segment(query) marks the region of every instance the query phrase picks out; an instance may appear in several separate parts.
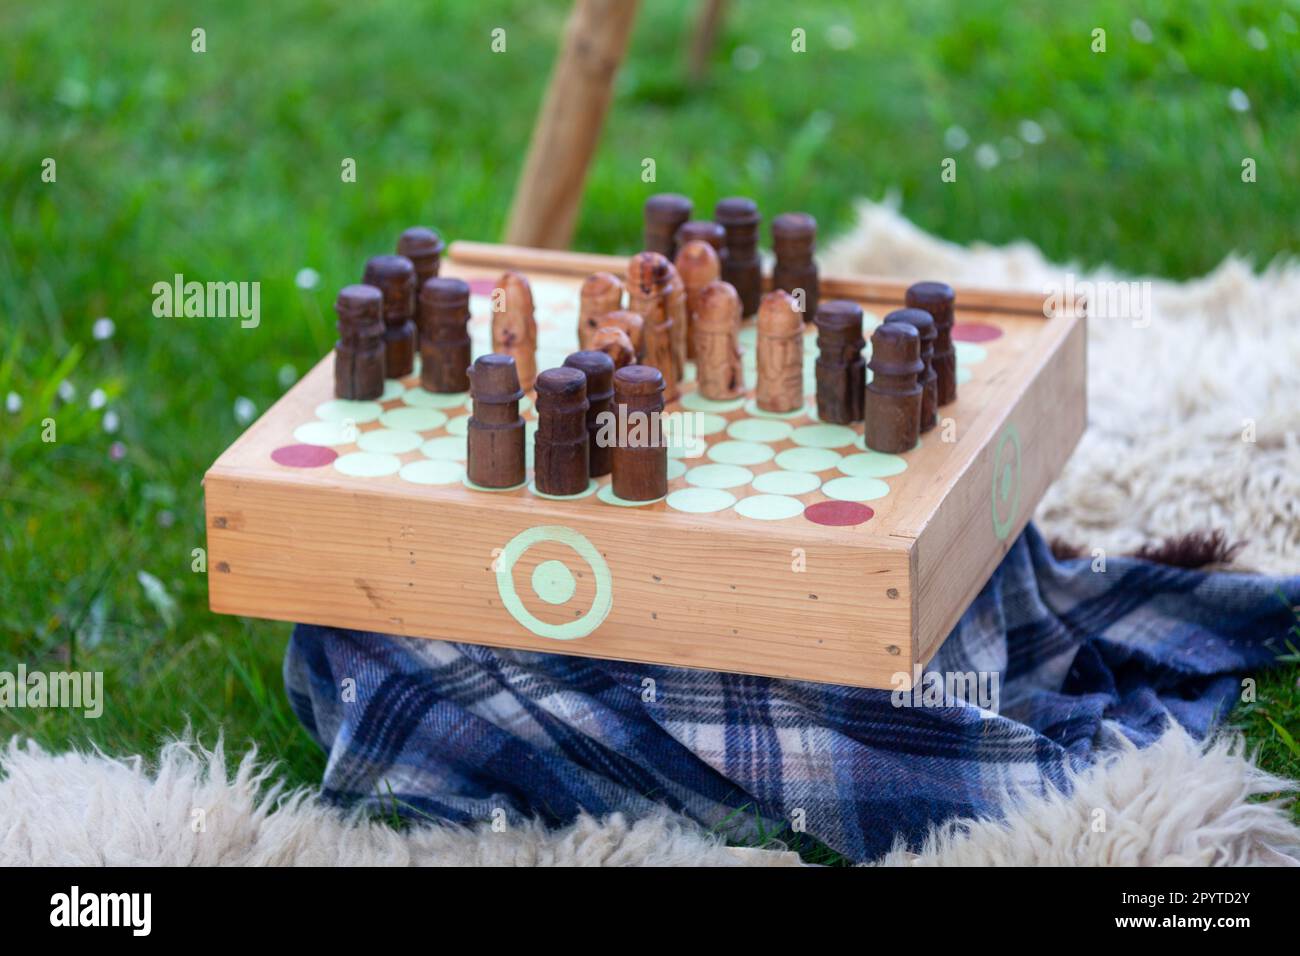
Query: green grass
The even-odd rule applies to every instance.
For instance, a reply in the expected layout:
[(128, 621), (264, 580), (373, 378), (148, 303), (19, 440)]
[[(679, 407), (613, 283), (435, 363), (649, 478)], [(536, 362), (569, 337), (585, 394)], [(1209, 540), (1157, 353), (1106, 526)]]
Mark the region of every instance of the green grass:
[[(283, 390), (282, 371), (301, 373), (331, 346), (330, 297), (407, 224), (431, 223), (453, 238), (498, 239), (568, 3), (505, 2), (123, 3), (110, 15), (64, 0), (0, 10), (0, 395), (21, 395), (21, 412), (0, 412), (0, 661), (104, 670), (110, 706), (97, 722), (54, 711), (0, 711), (0, 731), (19, 731), (56, 747), (93, 740), (114, 752), (147, 751), (189, 722), (209, 741), (221, 727), (236, 748), (256, 740), (298, 783), (318, 780), (324, 761), (289, 713), (278, 674), (288, 626), (210, 615), (204, 576), (191, 570), (193, 549), (204, 546), (201, 473), (243, 428), (232, 411), (241, 396), (263, 411)], [(635, 249), (644, 195), (667, 188), (692, 194), (704, 211), (722, 194), (752, 193), (766, 211), (808, 209), (829, 235), (851, 224), (851, 199), (895, 194), (918, 224), (957, 241), (1031, 239), (1053, 257), (1184, 278), (1205, 271), (1235, 249), (1262, 263), (1297, 249), (1294, 185), (1300, 178), (1300, 9), (1295, 2), (1161, 2), (1027, 3), (1013, 16), (996, 0), (892, 4), (806, 4), (792, 21), (784, 4), (735, 3), (706, 86), (694, 91), (682, 81), (683, 30), (694, 4), (646, 1), (587, 191), (575, 245), (610, 252)], [(154, 319), (151, 286), (179, 271), (190, 278), (262, 282), (262, 325), (249, 331), (230, 320)], [(1242, 717), (1267, 766), (1298, 777), (1296, 756), (1281, 731), (1300, 728), (1296, 665), (1261, 678), (1261, 700)], [(296, 289), (293, 276), (308, 265), (324, 277), (316, 291)], [(139, 573), (157, 577), (175, 608), (150, 599)], [(101, 315), (117, 322), (112, 340), (94, 342), (90, 326)], [(983, 169), (974, 157), (983, 142), (999, 150), (999, 164)], [(940, 161), (958, 159), (957, 183), (940, 182)], [(507, 53), (489, 51), (492, 28), (507, 29)], [(1093, 28), (1107, 29), (1107, 53), (1089, 51)], [(207, 53), (190, 52), (193, 27), (207, 30)], [(792, 28), (806, 29), (808, 53), (791, 52)], [(1140, 14), (1155, 40), (1141, 43), (1129, 23)], [(1258, 182), (1241, 182), (1242, 157), (1257, 161)], [(343, 158), (356, 159), (358, 182), (340, 182)], [(40, 181), (43, 158), (57, 160), (57, 183)], [(970, 136), (962, 150), (944, 143), (956, 125)], [(656, 159), (658, 182), (640, 181), (645, 157)], [(43, 419), (56, 420), (57, 443), (41, 442)], [(1024, 120), (1042, 128), (1041, 144), (1021, 137)], [(1230, 90), (1246, 94), (1248, 111), (1230, 109)], [(66, 379), (77, 393), (65, 402), (56, 391)], [(106, 409), (121, 428), (105, 432)]]

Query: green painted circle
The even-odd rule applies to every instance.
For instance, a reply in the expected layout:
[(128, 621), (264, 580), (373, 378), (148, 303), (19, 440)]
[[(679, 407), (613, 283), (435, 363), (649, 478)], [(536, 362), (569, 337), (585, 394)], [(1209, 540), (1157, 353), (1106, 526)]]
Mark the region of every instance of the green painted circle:
[(621, 498), (614, 494), (612, 482), (601, 487), (596, 497), (604, 503), (623, 507), (639, 507), (654, 504), (664, 499), (659, 498), (641, 501), (634, 501)]
[(789, 471), (812, 472), (821, 472), (837, 466), (843, 456), (838, 452), (831, 449), (797, 447), (783, 451), (776, 455), (775, 463), (779, 467)]
[(414, 484), (431, 485), (454, 484), (463, 480), (465, 473), (464, 466), (455, 461), (426, 459), (412, 462), (403, 465), (399, 472), (399, 477)]
[(315, 421), (300, 426), (294, 430), (293, 435), (296, 441), (306, 444), (322, 446), (333, 446), (351, 444), (360, 436), (354, 423)]
[(681, 398), (680, 403), (682, 408), (690, 411), (724, 413), (733, 411), (741, 407), (745, 401), (744, 396), (729, 400), (714, 400), (703, 397), (698, 391), (692, 391)]
[(727, 428), (727, 420), (722, 415), (703, 412), (692, 412), (693, 418), (689, 433), (695, 436), (706, 436), (719, 433)]
[(446, 430), (449, 435), (466, 436), (468, 429), (469, 415), (463, 415), (451, 419), (446, 425)]
[(420, 452), (430, 459), (467, 461), (467, 440), (465, 436), (451, 435), (436, 437), (425, 442), (420, 447)]
[(383, 392), (377, 401), (384, 402), (395, 400), (402, 397), (406, 391), (406, 387), (400, 380), (394, 379), (387, 379), (384, 385)]
[(778, 442), (788, 439), (793, 431), (793, 427), (787, 422), (775, 419), (747, 418), (732, 423), (727, 429), (728, 436), (737, 440), (763, 442)]
[(355, 401), (336, 399), (322, 403), (315, 410), (316, 417), (323, 421), (340, 423), (349, 421), (359, 424), (367, 423), (380, 418), (384, 411), (382, 405), (375, 401)]
[(745, 517), (761, 520), (782, 520), (797, 516), (804, 511), (804, 504), (796, 498), (781, 495), (759, 494), (743, 498), (735, 505), (735, 511)]
[(884, 478), (902, 473), (907, 467), (906, 460), (897, 455), (871, 451), (846, 456), (836, 467), (845, 475), (852, 477), (865, 477)]
[(667, 477), (670, 481), (681, 477), (687, 472), (687, 467), (684, 462), (677, 459), (670, 458), (667, 464)]
[(436, 393), (428, 391), (421, 387), (415, 387), (406, 390), (402, 396), (402, 401), (408, 406), (424, 408), (451, 409), (464, 406), (469, 397), (468, 392), (452, 393)]
[(806, 407), (801, 405), (798, 409), (790, 412), (773, 412), (764, 410), (758, 407), (756, 399), (750, 399), (745, 402), (744, 409), (748, 415), (761, 418), (792, 419), (804, 416), (806, 412)]
[(735, 496), (729, 492), (719, 488), (701, 487), (689, 487), (676, 490), (668, 495), (666, 501), (669, 507), (681, 512), (699, 514), (719, 512), (729, 508), (737, 502)]
[[(511, 539), (498, 556), (496, 573), (498, 592), (506, 609), (518, 623), (537, 636), (560, 640), (570, 640), (584, 637), (591, 633), (606, 619), (613, 604), (612, 574), (606, 561), (586, 537), (571, 528), (556, 525), (528, 528)], [(559, 624), (543, 622), (525, 608), (516, 591), (513, 579), (513, 569), (519, 558), (532, 546), (543, 541), (554, 541), (568, 546), (586, 561), (593, 574), (596, 589), (591, 608), (582, 617)]]
[(760, 443), (728, 440), (718, 443), (708, 449), (708, 457), (719, 464), (749, 466), (760, 464), (771, 459), (775, 453), (770, 446)]
[(525, 481), (512, 486), (499, 488), (482, 486), (472, 481), (466, 476), (462, 481), (463, 485), (470, 490), (491, 493), (499, 493), (512, 492), (525, 487)]
[(383, 428), (364, 432), (357, 439), (357, 444), (361, 451), (391, 454), (402, 454), (420, 447), (423, 440), (417, 432)]
[[(1014, 525), (1019, 506), (1020, 492), (1021, 448), (1018, 429), (1014, 423), (1008, 423), (999, 438), (994, 454), (992, 493), (992, 518), (995, 534), (999, 540), (1005, 540)], [(999, 503), (1005, 504), (1010, 502), (1005, 519)], [(1006, 451), (1009, 443), (1011, 451)]]
[(972, 365), (980, 363), (986, 360), (988, 354), (986, 349), (982, 346), (967, 342), (955, 342), (954, 348), (958, 365)]
[(955, 380), (958, 384), (963, 384), (971, 380), (973, 374), (971, 370), (968, 366), (958, 366), (956, 373)]
[(795, 429), (791, 436), (791, 440), (801, 447), (824, 448), (835, 448), (852, 445), (857, 437), (856, 431), (848, 426), (832, 424), (813, 424)]
[(756, 491), (766, 494), (796, 496), (809, 493), (821, 486), (821, 479), (814, 473), (782, 470), (765, 472), (759, 475), (753, 480), (753, 487)]
[(446, 414), (436, 409), (401, 406), (385, 412), (379, 418), (380, 423), (390, 429), (420, 432), (433, 430), (443, 425), (447, 420)]
[(528, 490), (535, 495), (539, 497), (551, 500), (574, 500), (584, 498), (589, 496), (595, 492), (598, 486), (597, 482), (593, 480), (589, 480), (588, 486), (583, 491), (568, 495), (554, 495), (542, 492), (537, 489), (534, 481), (528, 483)]
[(707, 441), (701, 437), (697, 437), (688, 443), (673, 439), (667, 447), (666, 451), (670, 459), (683, 458), (697, 458), (703, 455), (708, 447)]
[(754, 479), (754, 473), (747, 468), (730, 464), (707, 464), (697, 466), (686, 472), (685, 478), (688, 483), (696, 487), (712, 489), (726, 489), (746, 485)]
[(829, 497), (839, 500), (860, 502), (874, 500), (889, 494), (890, 488), (887, 483), (877, 478), (869, 477), (840, 477), (826, 482), (822, 487), (822, 492)]
[(546, 560), (537, 565), (532, 575), (531, 584), (534, 592), (546, 603), (559, 606), (569, 601), (576, 592), (576, 581), (572, 572), (559, 560)]
[(380, 477), (397, 473), (401, 467), (401, 460), (394, 455), (365, 452), (354, 452), (338, 457), (333, 464), (335, 469), (344, 474), (354, 477)]

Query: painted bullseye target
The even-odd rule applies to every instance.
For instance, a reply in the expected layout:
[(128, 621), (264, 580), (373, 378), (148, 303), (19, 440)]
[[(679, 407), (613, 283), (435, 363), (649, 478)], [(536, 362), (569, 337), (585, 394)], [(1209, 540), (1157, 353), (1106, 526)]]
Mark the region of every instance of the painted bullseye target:
[(991, 494), (993, 527), (998, 540), (1006, 540), (1015, 523), (1019, 508), (1021, 461), (1021, 445), (1018, 430), (1013, 423), (1009, 423), (999, 437), (994, 453)]
[[(536, 636), (558, 640), (572, 640), (588, 636), (604, 621), (613, 606), (612, 574), (607, 563), (593, 544), (582, 534), (567, 526), (551, 525), (525, 529), (509, 541), (497, 558), (496, 571), (498, 593), (506, 609), (516, 621)], [(595, 592), (590, 608), (574, 620), (557, 623), (543, 621), (526, 608), (516, 589), (513, 571), (517, 562), (532, 546), (552, 541), (571, 548), (590, 568), (595, 584)], [(548, 560), (537, 566), (529, 583), (536, 597), (552, 606), (562, 606), (572, 599), (576, 590), (572, 569), (564, 561)]]

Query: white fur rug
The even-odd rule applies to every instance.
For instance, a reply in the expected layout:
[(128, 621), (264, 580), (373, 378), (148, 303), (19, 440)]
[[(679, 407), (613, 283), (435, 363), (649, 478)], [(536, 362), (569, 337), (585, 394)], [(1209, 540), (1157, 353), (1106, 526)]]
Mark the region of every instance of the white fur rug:
[[(1300, 266), (1279, 263), (1256, 277), (1245, 263), (1230, 258), (1209, 276), (1189, 283), (1151, 282), (1151, 319), (1090, 321), (1089, 428), (1064, 474), (1048, 493), (1035, 518), (1046, 534), (1082, 548), (1124, 552), (1170, 536), (1219, 529), (1243, 545), (1231, 566), (1281, 574), (1300, 571), (1300, 306)], [(584, 818), (564, 830), (421, 827), (403, 831), (340, 814), (303, 792), (284, 793), (270, 769), (247, 756), (231, 773), (220, 746), (210, 752), (183, 741), (164, 747), (155, 764), (94, 754), (51, 755), (13, 741), (0, 760), (0, 866), (29, 864), (482, 865), (787, 865), (799, 862), (792, 853), (728, 850), (719, 839), (667, 813), (640, 820)], [(1077, 779), (1072, 796), (1013, 797), (1005, 822), (960, 821), (936, 830), (918, 856), (899, 848), (877, 862), (882, 865), (1100, 864), (1300, 864), (1300, 835), (1277, 798), (1298, 786), (1259, 772), (1232, 737), (1201, 747), (1176, 728), (1147, 750), (1125, 749)], [(1030, 245), (958, 247), (922, 233), (887, 205), (863, 204), (857, 228), (825, 250), (821, 267), (829, 274), (862, 273), (1039, 291), (1063, 282), (1069, 268), (1050, 264)], [(1074, 279), (1123, 279), (1105, 271)]]

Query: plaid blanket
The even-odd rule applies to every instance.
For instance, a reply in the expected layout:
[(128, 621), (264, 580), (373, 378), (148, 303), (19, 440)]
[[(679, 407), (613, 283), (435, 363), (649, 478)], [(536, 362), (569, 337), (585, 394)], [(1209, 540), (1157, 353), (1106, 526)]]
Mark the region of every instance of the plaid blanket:
[(1104, 573), (1094, 572), (1087, 559), (1058, 562), (1031, 525), (1011, 550), (925, 672), (981, 675), (997, 690), (996, 715), (948, 685), (917, 695), (473, 646), (299, 625), (289, 646), (284, 673), (292, 707), (329, 755), (323, 791), (338, 802), (464, 823), (538, 818), (560, 825), (583, 811), (642, 813), (660, 803), (734, 837), (807, 834), (856, 861), (882, 854), (900, 834), (915, 846), (929, 825), (957, 816), (996, 815), (1013, 788), (1067, 787), (1067, 770), (1087, 764), (1121, 733), (1142, 745), (1156, 739), (1170, 717), (1201, 736), (1238, 700), (1241, 674), (1270, 665), (1285, 646), (1300, 596), (1300, 580), (1185, 571), (1131, 559), (1110, 559)]

